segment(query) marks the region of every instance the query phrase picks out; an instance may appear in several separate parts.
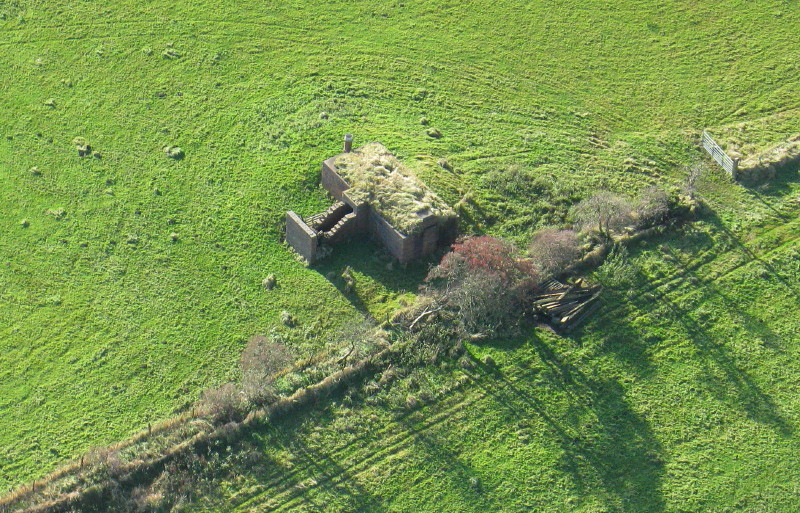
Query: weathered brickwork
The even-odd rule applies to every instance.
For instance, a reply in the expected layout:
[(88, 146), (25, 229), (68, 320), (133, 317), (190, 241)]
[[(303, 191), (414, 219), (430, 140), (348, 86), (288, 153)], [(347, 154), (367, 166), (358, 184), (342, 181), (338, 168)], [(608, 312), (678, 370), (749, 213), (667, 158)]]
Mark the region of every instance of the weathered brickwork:
[(335, 156), (326, 160), (322, 163), (321, 182), (324, 188), (337, 200), (343, 200), (343, 192), (350, 188), (350, 186), (343, 178), (336, 173), (334, 164)]
[(286, 242), (299, 254), (307, 261), (312, 264), (316, 261), (318, 245), (318, 237), (317, 232), (312, 229), (293, 211), (288, 211), (286, 217)]
[(318, 248), (321, 243), (331, 246), (359, 236), (370, 236), (385, 246), (389, 253), (402, 264), (429, 255), (443, 245), (451, 243), (457, 235), (457, 219), (442, 219), (429, 213), (420, 215), (421, 231), (412, 235), (403, 234), (392, 226), (369, 205), (356, 203), (346, 192), (351, 187), (336, 171), (334, 164), (336, 156), (322, 162), (321, 179), (322, 186), (337, 200), (327, 211), (308, 218), (308, 224), (290, 210), (287, 214), (286, 241), (311, 264), (315, 262)]

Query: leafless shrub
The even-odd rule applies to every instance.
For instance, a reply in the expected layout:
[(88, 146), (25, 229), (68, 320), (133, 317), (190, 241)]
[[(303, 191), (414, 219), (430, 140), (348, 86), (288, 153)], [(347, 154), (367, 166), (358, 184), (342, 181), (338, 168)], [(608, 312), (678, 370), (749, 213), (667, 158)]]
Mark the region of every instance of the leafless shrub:
[(367, 355), (379, 345), (385, 342), (374, 322), (366, 318), (361, 318), (346, 323), (331, 336), (329, 346), (337, 348), (342, 348), (343, 353), (338, 363), (344, 364), (348, 362), (357, 360)]
[(115, 478), (120, 476), (124, 468), (124, 464), (120, 458), (119, 451), (113, 449), (108, 447), (94, 447), (88, 453), (88, 460), (93, 463), (99, 468), (105, 471), (109, 477)]
[(153, 482), (149, 487), (141, 492), (141, 501), (143, 506), (148, 507), (150, 502), (154, 506), (143, 511), (175, 511), (182, 510), (181, 506), (190, 502), (197, 496), (201, 496), (210, 485), (211, 481), (202, 478), (203, 474), (208, 474), (209, 460), (192, 452), (188, 452), (165, 467), (163, 471)]
[(262, 404), (274, 396), (274, 384), (275, 374), (292, 363), (294, 356), (288, 347), (274, 340), (261, 335), (251, 337), (244, 349), (239, 363), (242, 375), (241, 383), (245, 398), (253, 404)]
[(501, 277), (495, 274), (478, 271), (470, 274), (461, 282), (448, 290), (447, 297), (448, 304), (455, 307), (459, 319), (467, 333), (494, 333), (510, 326), (513, 321), (518, 298)]
[(553, 277), (563, 273), (566, 268), (581, 256), (580, 238), (573, 230), (562, 230), (551, 228), (541, 230), (535, 234), (529, 247), (528, 252), (539, 272), (541, 278)]
[(237, 419), (242, 413), (244, 406), (244, 399), (237, 387), (229, 383), (218, 388), (210, 389), (203, 392), (200, 400), (201, 404), (206, 410), (211, 418), (218, 422), (228, 422)]
[(638, 198), (635, 210), (638, 227), (648, 227), (662, 223), (669, 213), (669, 197), (667, 193), (657, 186), (651, 186), (641, 191)]
[(164, 505), (164, 496), (163, 491), (158, 490), (154, 490), (150, 487), (140, 486), (133, 489), (130, 494), (130, 509), (137, 513), (143, 513), (157, 511), (161, 510)]
[(589, 198), (582, 200), (571, 209), (571, 214), (577, 224), (583, 228), (596, 228), (602, 237), (610, 238), (613, 232), (618, 232), (631, 221), (631, 207), (628, 201), (621, 196), (607, 191), (603, 191)]

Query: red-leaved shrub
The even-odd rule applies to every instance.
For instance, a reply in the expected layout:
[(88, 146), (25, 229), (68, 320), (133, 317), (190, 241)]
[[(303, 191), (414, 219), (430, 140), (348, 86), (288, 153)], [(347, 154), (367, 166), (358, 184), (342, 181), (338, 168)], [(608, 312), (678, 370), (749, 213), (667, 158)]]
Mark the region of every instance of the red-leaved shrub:
[(463, 280), (470, 274), (478, 272), (484, 272), (498, 277), (504, 282), (511, 284), (521, 280), (529, 279), (534, 277), (534, 269), (529, 261), (516, 259), (514, 255), (516, 250), (511, 244), (491, 236), (462, 237), (452, 247), (452, 251), (444, 256), (439, 264), (429, 275), (428, 279), (443, 278), (447, 280)]
[(490, 236), (460, 238), (453, 246), (452, 251), (444, 256), (440, 264), (432, 269), (425, 281), (435, 285), (428, 290), (455, 313), (461, 328), (470, 333), (489, 334), (513, 327), (522, 316), (526, 298), (538, 281), (531, 261), (515, 258), (516, 250), (511, 244)]

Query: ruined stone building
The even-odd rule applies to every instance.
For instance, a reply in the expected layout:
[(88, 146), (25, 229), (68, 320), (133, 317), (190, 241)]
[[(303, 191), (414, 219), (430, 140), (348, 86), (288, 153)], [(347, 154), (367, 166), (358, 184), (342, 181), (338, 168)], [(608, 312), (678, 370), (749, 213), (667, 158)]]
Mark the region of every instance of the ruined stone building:
[(345, 240), (369, 236), (378, 241), (402, 264), (432, 253), (439, 247), (452, 242), (457, 233), (457, 216), (449, 206), (428, 188), (380, 143), (372, 142), (352, 151), (351, 146), (352, 136), (345, 136), (345, 153), (326, 159), (322, 164), (321, 183), (337, 202), (323, 213), (304, 219), (289, 210), (286, 217), (286, 242), (307, 261), (313, 264), (323, 253), (322, 248), (335, 246)]

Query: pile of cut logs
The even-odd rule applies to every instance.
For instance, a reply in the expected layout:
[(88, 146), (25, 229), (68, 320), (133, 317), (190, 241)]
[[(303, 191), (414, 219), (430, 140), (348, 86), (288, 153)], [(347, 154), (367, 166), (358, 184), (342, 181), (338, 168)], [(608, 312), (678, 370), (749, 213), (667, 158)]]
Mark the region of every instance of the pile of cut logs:
[(544, 284), (542, 290), (533, 297), (534, 311), (549, 321), (553, 327), (561, 330), (568, 331), (580, 324), (598, 305), (597, 299), (602, 291), (602, 287), (598, 285), (588, 285), (581, 279), (572, 284), (565, 284), (553, 279)]

